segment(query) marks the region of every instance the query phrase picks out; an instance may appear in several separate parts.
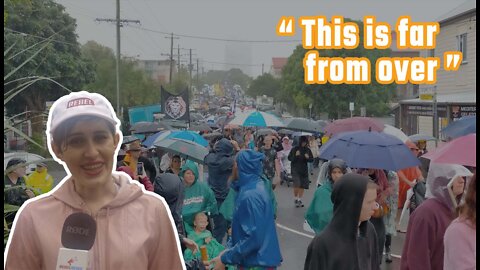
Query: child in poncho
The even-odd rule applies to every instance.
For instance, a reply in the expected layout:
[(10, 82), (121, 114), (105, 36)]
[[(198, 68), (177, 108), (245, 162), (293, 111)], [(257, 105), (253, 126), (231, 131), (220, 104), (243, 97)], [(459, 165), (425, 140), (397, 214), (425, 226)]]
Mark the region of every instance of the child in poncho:
[[(194, 224), (194, 230), (188, 234), (188, 238), (194, 241), (200, 247), (204, 245), (206, 246), (209, 259), (214, 258), (220, 254), (220, 252), (224, 250), (224, 247), (213, 238), (211, 232), (205, 228), (208, 226), (208, 220), (207, 216), (204, 212), (200, 212), (195, 215)], [(184, 254), (184, 257), (186, 261), (196, 258), (201, 258), (201, 254), (199, 249), (194, 255), (191, 250), (187, 249)]]

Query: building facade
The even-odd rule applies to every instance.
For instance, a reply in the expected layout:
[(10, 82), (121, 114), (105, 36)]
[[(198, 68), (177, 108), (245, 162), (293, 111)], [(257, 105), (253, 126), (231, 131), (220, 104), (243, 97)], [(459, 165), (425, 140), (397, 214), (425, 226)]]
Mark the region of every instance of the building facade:
[[(436, 38), (436, 48), (431, 50), (422, 50), (420, 57), (440, 57), (440, 66), (437, 72), (437, 83), (433, 85), (420, 85), (418, 98), (408, 99), (400, 101), (399, 116), (399, 125), (407, 135), (419, 133), (435, 136), (440, 139), (447, 139), (440, 134), (440, 130), (447, 126), (451, 122), (456, 120), (463, 116), (476, 114), (476, 4), (474, 0), (469, 0), (443, 16), (437, 19), (440, 25), (440, 32)], [(457, 71), (446, 71), (443, 67), (443, 56), (446, 51), (461, 51), (463, 55), (462, 63)], [(436, 102), (438, 117), (434, 118), (434, 106)]]

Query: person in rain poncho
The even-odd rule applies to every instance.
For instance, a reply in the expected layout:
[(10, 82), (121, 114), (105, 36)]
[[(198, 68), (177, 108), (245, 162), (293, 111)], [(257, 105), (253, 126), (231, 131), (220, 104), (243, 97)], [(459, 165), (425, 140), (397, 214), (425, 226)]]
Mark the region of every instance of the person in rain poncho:
[(264, 184), (259, 177), (262, 172), (262, 163), (264, 155), (255, 151), (249, 150), (241, 150), (237, 155), (233, 173), (233, 178), (232, 187), (238, 193), (236, 197), (232, 223), (232, 247), (227, 249), (211, 261), (215, 265), (215, 269), (224, 269), (224, 264), (235, 265), (241, 269), (270, 268), (274, 269), (280, 265), (282, 260), (274, 219), (274, 210)]
[(26, 186), (31, 187), (33, 191), (36, 196), (42, 194), (49, 192), (52, 189), (54, 180), (52, 176), (48, 174), (47, 165), (44, 163), (39, 163), (36, 167), (35, 171), (28, 175), (26, 179)]
[(191, 233), (193, 229), (195, 215), (199, 212), (205, 212), (214, 215), (218, 214), (217, 204), (213, 192), (207, 184), (198, 181), (198, 170), (196, 164), (192, 161), (188, 160), (182, 168), (180, 174), (181, 177), (185, 186), (183, 203), (182, 216), (187, 234)]
[(339, 159), (333, 159), (329, 161), (328, 170), (328, 175), (327, 180), (324, 185), (323, 185), (315, 191), (315, 193), (311, 203), (305, 215), (305, 219), (317, 235), (327, 226), (331, 219), (333, 215), (333, 204), (331, 199), (331, 195), (334, 183), (342, 176), (346, 173), (347, 168), (346, 164), (343, 160)]
[[(206, 246), (208, 258), (213, 258), (219, 255), (220, 252), (224, 250), (224, 247), (214, 239), (211, 233), (207, 228), (208, 224), (208, 217), (204, 212), (200, 212), (195, 215), (194, 220), (194, 229), (188, 234), (188, 238), (194, 241), (200, 247), (205, 245)], [(195, 258), (201, 258), (201, 254), (199, 250), (195, 253), (190, 250), (186, 250), (184, 256), (186, 262)]]
[[(426, 199), (413, 213), (410, 217), (409, 221), (401, 258), (401, 270), (414, 270), (418, 269), (427, 270), (439, 270), (443, 269), (444, 255), (444, 249), (443, 242), (445, 231), (455, 217), (455, 209), (464, 191), (465, 181), (464, 177), (471, 176), (471, 172), (463, 166), (446, 164), (437, 164), (431, 163), (426, 183), (427, 185)], [(450, 181), (453, 183), (451, 188), (447, 187)]]
[(359, 174), (348, 173), (344, 175), (334, 184), (331, 198), (334, 206), (334, 213), (331, 221), (322, 232), (313, 239), (308, 248), (304, 266), (304, 270), (379, 270), (378, 243), (375, 230), (372, 224), (368, 221), (378, 207), (376, 200), (378, 186), (367, 177)]
[(444, 269), (453, 269), (457, 270), (476, 269), (476, 189), (476, 175), (474, 174), (468, 186), (464, 202), (458, 207), (457, 212), (458, 216), (450, 225), (445, 232), (444, 241)]
[[(218, 208), (220, 208), (228, 194), (229, 190), (229, 184), (228, 179), (231, 175), (234, 161), (233, 154), (234, 156), (234, 145), (230, 140), (223, 138), (216, 142), (210, 153), (205, 157), (204, 162), (208, 169), (208, 184), (214, 193)], [(221, 214), (213, 216), (215, 226), (212, 232), (216, 240), (221, 243), (227, 231), (228, 224)]]

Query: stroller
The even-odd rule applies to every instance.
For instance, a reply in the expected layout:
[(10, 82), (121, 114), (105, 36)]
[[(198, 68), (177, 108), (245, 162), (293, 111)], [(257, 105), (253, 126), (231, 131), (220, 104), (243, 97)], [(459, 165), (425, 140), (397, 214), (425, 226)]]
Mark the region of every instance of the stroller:
[(283, 185), (283, 183), (286, 183), (288, 188), (292, 182), (293, 184), (293, 180), (291, 172), (291, 163), (288, 159), (288, 154), (289, 156), (290, 151), (285, 151), (285, 150), (280, 152), (281, 154), (280, 162), (281, 166), (281, 173), (280, 177), (281, 179), (280, 184)]

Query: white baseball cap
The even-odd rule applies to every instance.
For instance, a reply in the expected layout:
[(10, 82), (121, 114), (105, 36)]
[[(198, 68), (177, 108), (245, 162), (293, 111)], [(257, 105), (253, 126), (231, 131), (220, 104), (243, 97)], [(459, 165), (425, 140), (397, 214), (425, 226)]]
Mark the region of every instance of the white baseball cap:
[(52, 135), (56, 128), (72, 117), (81, 116), (94, 116), (102, 118), (110, 122), (118, 129), (120, 122), (115, 113), (109, 101), (103, 96), (97, 93), (90, 93), (86, 91), (82, 91), (78, 92), (73, 92), (68, 95), (62, 97), (56, 101), (55, 101), (50, 110), (47, 127), (49, 133)]

